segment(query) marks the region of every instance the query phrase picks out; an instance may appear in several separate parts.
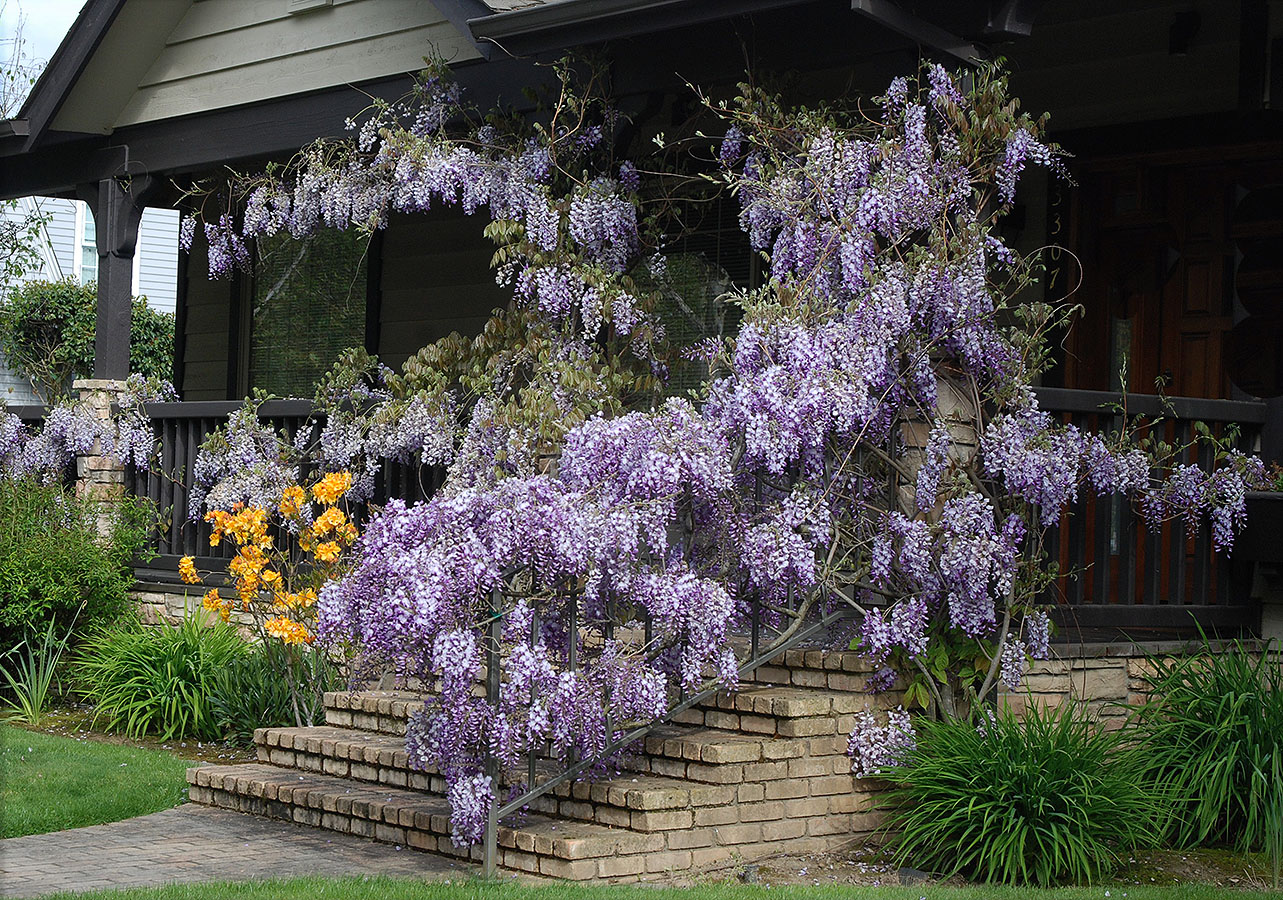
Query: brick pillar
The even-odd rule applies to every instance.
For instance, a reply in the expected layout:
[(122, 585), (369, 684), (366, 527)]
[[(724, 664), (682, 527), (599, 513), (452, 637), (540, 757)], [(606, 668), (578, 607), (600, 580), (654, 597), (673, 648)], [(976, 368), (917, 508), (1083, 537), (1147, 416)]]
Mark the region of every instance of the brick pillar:
[[(114, 457), (101, 455), (100, 446), (96, 444), (90, 454), (79, 456), (76, 461), (76, 479), (75, 488), (77, 497), (99, 504), (97, 515), (98, 532), (106, 538), (112, 530), (116, 508), (125, 497), (125, 466)], [(110, 379), (84, 379), (73, 381), (73, 390), (77, 392), (80, 402), (88, 408), (99, 421), (108, 422), (112, 416), (112, 407), (118, 396), (125, 388), (125, 381)]]

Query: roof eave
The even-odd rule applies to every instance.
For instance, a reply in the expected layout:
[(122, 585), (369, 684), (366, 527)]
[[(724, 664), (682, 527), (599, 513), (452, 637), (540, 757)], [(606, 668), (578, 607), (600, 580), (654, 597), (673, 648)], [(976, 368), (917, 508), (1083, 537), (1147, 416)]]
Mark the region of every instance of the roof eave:
[(809, 0), (567, 0), (471, 18), (466, 24), (477, 42), (490, 42), (513, 54), (533, 54), (630, 37), (766, 10), (802, 4)]
[(40, 140), (47, 131), (85, 67), (124, 4), (126, 0), (88, 0), (80, 12), (21, 107), (18, 118), (30, 123), (25, 145), (31, 146)]

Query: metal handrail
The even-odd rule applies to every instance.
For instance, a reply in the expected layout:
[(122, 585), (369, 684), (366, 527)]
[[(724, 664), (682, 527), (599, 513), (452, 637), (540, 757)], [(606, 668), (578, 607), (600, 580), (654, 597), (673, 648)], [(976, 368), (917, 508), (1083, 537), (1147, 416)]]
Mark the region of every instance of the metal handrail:
[[(668, 724), (681, 713), (717, 694), (722, 689), (719, 682), (712, 680), (690, 695), (682, 691), (677, 702), (659, 716), (645, 723), (622, 727), (617, 736), (611, 736), (613, 729), (608, 716), (606, 724), (608, 740), (598, 752), (582, 759), (572, 760), (558, 773), (536, 784), (536, 766), (542, 748), (530, 747), (527, 751), (527, 784), (523, 793), (501, 804), (496, 798), (491, 800), (483, 842), (483, 873), (490, 878), (497, 870), (497, 830), (500, 822), (561, 785), (565, 784), (648, 736), (658, 727)], [(751, 632), (750, 657), (736, 669), (740, 679), (750, 677), (757, 669), (844, 619), (857, 615), (853, 606), (841, 605), (827, 612), (820, 612), (808, 623), (786, 628), (778, 639), (761, 648), (759, 624), (767, 605), (755, 591), (750, 600)], [(497, 704), (499, 697), (501, 655), (500, 642), (502, 624), (501, 599), (496, 591), (491, 600), (490, 633), (486, 651), (486, 695), (491, 704)], [(485, 768), (494, 789), (498, 788), (498, 765), (493, 755), (487, 750)], [(577, 604), (572, 593), (569, 601), (570, 634), (578, 632)], [(577, 641), (571, 640), (568, 661), (571, 672), (577, 669)], [(609, 638), (614, 623), (604, 623), (605, 634)], [(798, 609), (802, 622), (810, 616)], [(648, 640), (650, 628), (648, 620), (646, 626)]]

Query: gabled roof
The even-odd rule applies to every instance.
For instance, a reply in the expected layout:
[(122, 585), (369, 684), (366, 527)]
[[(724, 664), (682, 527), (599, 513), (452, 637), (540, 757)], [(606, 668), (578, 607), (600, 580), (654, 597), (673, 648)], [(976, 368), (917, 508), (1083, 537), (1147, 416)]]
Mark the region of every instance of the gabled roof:
[[(661, 34), (672, 48), (683, 45), (685, 28), (806, 4), (812, 12), (851, 21), (856, 11), (876, 20), (889, 14), (914, 23), (888, 0), (403, 0), (88, 0), (15, 119), (0, 122), (0, 198), (33, 193), (71, 194), (80, 185), (129, 172), (173, 175), (291, 151), (319, 136), (340, 133), (344, 114), (367, 104), (372, 97), (395, 98), (410, 87), (409, 73), (419, 68), (427, 51), (447, 58), (479, 102), (520, 102), (520, 89), (551, 77), (533, 63), (577, 46)], [(951, 14), (989, 9), (981, 0), (918, 0)], [(653, 67), (669, 64), (639, 43), (633, 51)], [(994, 0), (1001, 8), (1037, 5), (1041, 0)], [(881, 24), (905, 33), (888, 19)], [(794, 29), (806, 39), (805, 24)]]
[(43, 137), (75, 82), (79, 79), (91, 57), (124, 5), (126, 0), (88, 0), (42, 72), (14, 119), (0, 122), (0, 143), (16, 143), (13, 138), (25, 138), (24, 145), (29, 146)]

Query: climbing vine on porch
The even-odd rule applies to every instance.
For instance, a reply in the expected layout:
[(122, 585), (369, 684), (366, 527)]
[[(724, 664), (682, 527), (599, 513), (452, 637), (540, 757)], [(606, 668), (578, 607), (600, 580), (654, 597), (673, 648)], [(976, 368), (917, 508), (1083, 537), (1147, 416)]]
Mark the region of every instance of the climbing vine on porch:
[[(214, 436), (199, 464), (198, 505), (273, 504), (301, 465), (354, 473), (353, 496), (370, 496), (382, 458), (416, 458), (448, 467), (444, 488), (423, 504), (387, 503), (364, 528), (350, 571), (320, 590), (319, 637), (430, 686), (433, 697), (406, 736), (412, 761), (445, 773), (458, 842), (477, 841), (506, 772), (532, 747), (564, 759), (597, 756), (627, 724), (660, 716), (680, 693), (713, 683), (734, 689), (745, 654), (735, 636), (761, 626), (786, 636), (815, 616), (848, 609), (860, 625), (856, 645), (879, 664), (870, 689), (906, 686), (909, 703), (957, 718), (1022, 680), (1030, 658), (1048, 654), (1049, 618), (1036, 602), (1053, 575), (1043, 535), (1085, 491), (1131, 497), (1152, 523), (1180, 515), (1195, 529), (1209, 516), (1214, 544), (1228, 553), (1260, 462), (1219, 446), (1211, 471), (1179, 464), (1174, 449), (1140, 441), (1137, 422), (1116, 433), (1084, 433), (1041, 410), (1031, 387), (1071, 310), (1025, 299), (1036, 268), (1005, 244), (998, 227), (1030, 165), (1060, 173), (1062, 153), (1044, 140), (1044, 121), (1021, 112), (999, 70), (987, 67), (960, 79), (934, 64), (893, 82), (874, 106), (795, 108), (748, 84), (733, 102), (704, 101), (718, 134), (692, 143), (710, 153), (703, 184), (737, 197), (741, 226), (769, 264), (764, 285), (726, 293), (740, 328), (675, 347), (659, 315), (677, 198), (697, 180), (647, 159), (617, 159), (615, 139), (627, 124), (598, 74), (561, 65), (561, 91), (534, 121), (476, 114), (441, 63), (429, 68), (407, 99), (370, 108), (353, 120), (351, 140), (313, 144), (291, 165), (196, 195), (203, 213), (182, 223), (185, 242), (202, 228), (213, 276), (249, 263), (252, 239), (324, 228), (381, 229), (391, 214), (445, 206), (488, 215), (497, 273), (514, 297), (474, 341), (453, 336), (425, 348), (397, 374), (352, 353), (320, 387), (325, 423), (296, 441), (244, 426)], [(863, 716), (850, 744), (858, 773), (895, 762), (914, 738), (910, 718), (898, 712), (885, 723)], [(696, 392), (679, 396), (665, 387), (676, 360), (698, 360), (709, 376)], [(491, 697), (476, 693), (488, 653), (502, 669)]]

